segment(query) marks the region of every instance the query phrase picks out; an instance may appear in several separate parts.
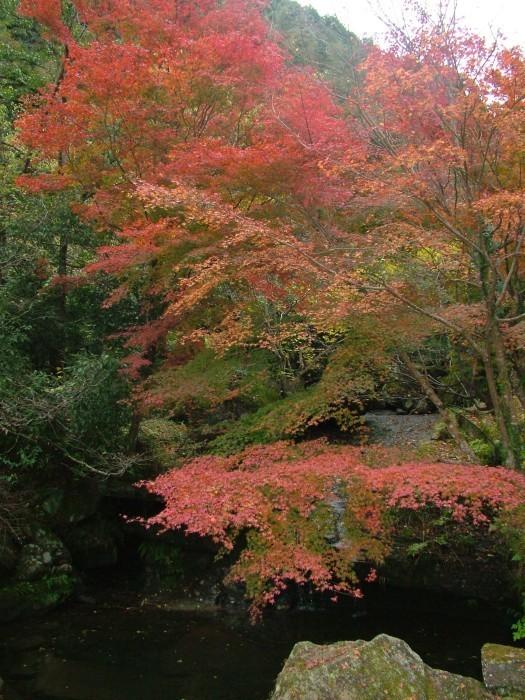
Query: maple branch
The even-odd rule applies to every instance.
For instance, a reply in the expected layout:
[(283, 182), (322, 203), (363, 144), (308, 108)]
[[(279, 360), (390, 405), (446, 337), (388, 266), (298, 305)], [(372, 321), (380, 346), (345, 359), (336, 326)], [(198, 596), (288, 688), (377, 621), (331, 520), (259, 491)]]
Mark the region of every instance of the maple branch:
[(509, 323), (519, 321), (525, 318), (525, 313), (523, 313), (513, 317), (497, 318), (498, 323), (502, 324), (505, 323)]
[(399, 301), (418, 313), (427, 317), (443, 325), (464, 338), (475, 351), (481, 355), (482, 351), (481, 348), (474, 339), (465, 329), (458, 326), (442, 316), (420, 306), (403, 295), (383, 281), (382, 288)]
[(466, 245), (472, 248), (489, 262), (491, 257), (486, 252), (472, 240), (464, 234), (436, 209), (432, 203), (424, 199), (419, 199), (434, 215), (443, 226), (453, 235)]
[(1, 142), (0, 140), (0, 146), (6, 148), (8, 148), (20, 154), (21, 155), (26, 156), (26, 152), (21, 148), (11, 143), (2, 140)]
[(293, 243), (274, 237), (274, 240), (282, 245), (289, 247), (298, 252), (320, 270), (342, 280), (344, 282), (353, 288), (361, 292), (378, 291), (383, 290), (414, 311), (443, 325), (455, 333), (464, 338), (477, 354), (482, 355), (482, 350), (478, 344), (470, 334), (463, 328), (458, 326), (442, 316), (420, 306), (400, 293), (390, 285), (380, 278), (377, 285), (372, 286), (362, 282), (357, 282), (347, 275), (319, 261), (317, 258)]
[(314, 150), (314, 146), (313, 143), (308, 144), (302, 140), (295, 130), (292, 129), (279, 115), (275, 106), (274, 98), (274, 94), (272, 92), (271, 99), (271, 103), (272, 111), (275, 117), (280, 124), (290, 133), (291, 133), (301, 146), (308, 150)]
[(433, 387), (426, 372), (421, 372), (415, 363), (412, 361), (407, 352), (401, 351), (400, 357), (414, 378), (419, 384), (425, 393), (428, 399), (434, 404), (445, 424), (449, 432), (466, 457), (472, 462), (476, 462), (476, 457), (472, 449), (462, 434), (459, 425), (456, 415), (446, 407), (441, 399)]
[(516, 270), (519, 253), (525, 239), (525, 226), (522, 226), (521, 232), (516, 243), (515, 249), (512, 255), (512, 261), (501, 292), (496, 302), (496, 307), (501, 305), (506, 295), (512, 278)]

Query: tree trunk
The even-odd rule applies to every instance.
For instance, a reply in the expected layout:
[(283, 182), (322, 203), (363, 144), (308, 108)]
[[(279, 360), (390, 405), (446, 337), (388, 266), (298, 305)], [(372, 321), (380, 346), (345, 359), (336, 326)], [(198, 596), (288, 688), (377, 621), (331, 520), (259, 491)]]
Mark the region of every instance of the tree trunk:
[(57, 370), (63, 368), (65, 360), (66, 350), (66, 335), (67, 313), (67, 292), (65, 283), (65, 279), (67, 275), (68, 251), (68, 237), (67, 232), (63, 231), (60, 236), (57, 266), (57, 272), (60, 279), (57, 291), (57, 312), (59, 324), (59, 337), (57, 340), (55, 366)]
[(141, 421), (141, 416), (134, 403), (128, 434), (127, 443), (127, 448), (128, 454), (134, 454), (136, 451), (140, 427)]
[(525, 389), (521, 381), (520, 377), (525, 375), (525, 370), (521, 367), (517, 353), (513, 353), (509, 358), (510, 370), (512, 383), (515, 395), (517, 396), (523, 410), (525, 410)]
[(491, 319), (489, 329), (490, 337), (489, 344), (492, 356), (487, 358), (487, 364), (494, 365), (493, 380), (495, 379), (493, 390), (497, 397), (502, 435), (505, 439), (506, 465), (512, 468), (520, 468), (522, 460), (521, 455), (522, 442), (520, 432), (519, 420), (516, 414), (515, 400), (512, 385), (509, 364), (501, 335), (495, 319)]
[(443, 402), (432, 386), (427, 375), (420, 371), (416, 365), (410, 358), (407, 353), (401, 353), (401, 358), (409, 371), (421, 387), (427, 397), (433, 404), (439, 413), (450, 434), (467, 459), (472, 462), (476, 462), (477, 458), (467, 441), (462, 434), (456, 417), (453, 412), (447, 409)]
[(521, 467), (521, 440), (514, 405), (510, 368), (498, 323), (498, 276), (493, 264), (489, 262), (494, 252), (495, 246), (492, 231), (485, 227), (479, 238), (479, 247), (485, 252), (485, 256), (481, 257), (478, 272), (483, 294), (486, 315), (485, 332), (485, 346), (482, 353), (482, 359), (489, 392), (497, 425), (505, 452), (505, 465), (516, 470)]

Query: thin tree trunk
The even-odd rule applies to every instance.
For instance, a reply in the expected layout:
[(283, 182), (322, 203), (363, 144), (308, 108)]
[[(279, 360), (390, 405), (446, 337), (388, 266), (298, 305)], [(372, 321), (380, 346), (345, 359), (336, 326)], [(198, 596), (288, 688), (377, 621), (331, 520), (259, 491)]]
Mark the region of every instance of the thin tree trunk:
[(510, 446), (510, 437), (507, 430), (507, 426), (501, 408), (500, 398), (497, 386), (497, 380), (492, 363), (492, 359), (488, 353), (482, 357), (484, 368), (485, 377), (495, 419), (503, 447), (507, 454), (507, 466), (514, 468), (512, 453)]
[(59, 325), (59, 334), (55, 364), (57, 369), (63, 368), (65, 360), (66, 350), (66, 335), (67, 313), (67, 292), (65, 282), (68, 270), (68, 236), (66, 231), (62, 231), (60, 236), (57, 266), (57, 272), (60, 279), (57, 291), (58, 297), (57, 301)]
[(141, 416), (135, 405), (133, 405), (133, 410), (132, 414), (128, 433), (127, 446), (127, 450), (129, 454), (133, 454), (136, 452), (139, 433), (141, 421)]
[(515, 395), (516, 395), (523, 409), (525, 410), (525, 390), (519, 376), (525, 375), (525, 370), (520, 365), (517, 353), (513, 353), (509, 358), (511, 379)]
[(409, 371), (421, 387), (427, 397), (433, 404), (439, 413), (449, 432), (453, 439), (469, 461), (476, 462), (477, 458), (467, 441), (462, 434), (456, 417), (453, 412), (447, 409), (443, 402), (432, 386), (427, 375), (420, 371), (416, 365), (410, 358), (407, 353), (402, 352), (400, 356)]
[[(505, 451), (505, 465), (516, 470), (521, 464), (521, 454), (519, 430), (515, 416), (513, 394), (509, 366), (498, 323), (498, 279), (494, 269), (482, 259), (479, 268), (479, 278), (483, 294), (486, 314), (485, 335), (485, 345), (482, 356), (488, 388), (501, 441)], [(493, 253), (494, 245), (492, 234), (488, 235), (486, 227), (480, 235), (479, 246), (485, 251), (487, 261)]]
[[(7, 247), (7, 234), (5, 229), (0, 223), (0, 253)], [(5, 282), (2, 265), (0, 263), (0, 285)]]
[(506, 433), (508, 437), (508, 448), (510, 453), (507, 457), (508, 466), (515, 468), (520, 468), (521, 464), (521, 451), (522, 443), (520, 432), (519, 420), (516, 414), (514, 394), (511, 380), (509, 363), (501, 334), (495, 320), (491, 328), (491, 343), (494, 355), (494, 362), (497, 374), (497, 387), (500, 403), (500, 409), (503, 420), (506, 426)]

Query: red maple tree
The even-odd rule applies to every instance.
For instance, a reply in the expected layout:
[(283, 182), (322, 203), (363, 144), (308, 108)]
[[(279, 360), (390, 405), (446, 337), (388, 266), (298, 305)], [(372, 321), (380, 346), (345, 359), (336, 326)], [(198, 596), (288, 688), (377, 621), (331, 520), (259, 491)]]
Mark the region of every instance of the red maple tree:
[[(202, 456), (141, 485), (163, 498), (165, 504), (160, 513), (143, 522), (159, 532), (181, 529), (186, 533), (210, 537), (230, 552), (243, 534), (247, 544), (229, 573), (228, 580), (245, 584), (252, 601), (252, 613), (256, 616), (292, 583), (312, 586), (318, 591), (361, 597), (359, 567), (378, 565), (388, 553), (391, 542), (392, 514), (410, 511), (425, 513), (434, 511), (460, 528), (487, 533), (499, 514), (512, 512), (525, 500), (525, 476), (507, 469), (451, 464), (411, 463), (374, 468), (363, 465), (359, 447), (330, 448), (323, 440), (296, 445), (278, 443), (253, 447), (231, 457)], [(373, 569), (361, 574), (361, 579), (374, 579)]]

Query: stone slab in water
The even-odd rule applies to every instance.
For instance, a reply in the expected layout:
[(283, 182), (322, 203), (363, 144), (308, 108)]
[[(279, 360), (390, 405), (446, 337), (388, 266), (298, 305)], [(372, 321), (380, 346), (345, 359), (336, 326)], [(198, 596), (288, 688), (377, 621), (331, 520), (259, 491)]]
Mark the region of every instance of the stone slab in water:
[(525, 649), (493, 644), (486, 644), (482, 649), (482, 668), (484, 681), (487, 687), (499, 692), (511, 693), (516, 697), (525, 698)]
[(296, 644), (277, 680), (275, 688), (270, 700), (379, 700), (383, 698), (390, 700), (494, 700), (494, 696), (478, 681), (431, 668), (402, 640), (385, 635), (381, 635), (369, 642), (362, 641), (342, 642), (325, 646), (304, 642)]

